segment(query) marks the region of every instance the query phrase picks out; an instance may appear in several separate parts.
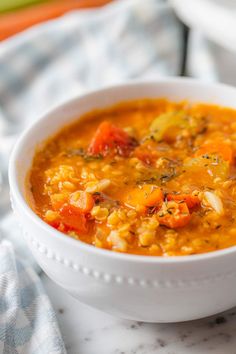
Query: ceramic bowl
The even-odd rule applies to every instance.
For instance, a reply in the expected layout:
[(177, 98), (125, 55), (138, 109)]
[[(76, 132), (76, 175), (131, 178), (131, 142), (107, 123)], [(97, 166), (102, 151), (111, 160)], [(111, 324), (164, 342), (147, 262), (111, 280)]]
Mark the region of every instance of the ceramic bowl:
[(46, 139), (55, 133), (66, 124), (72, 122), (83, 114), (96, 108), (101, 108), (109, 106), (121, 101), (142, 98), (148, 98), (165, 97), (171, 100), (177, 101), (186, 99), (192, 102), (199, 102), (215, 103), (236, 108), (236, 89), (228, 86), (215, 84), (203, 83), (189, 79), (176, 78), (150, 82), (135, 82), (111, 87), (91, 92), (74, 99), (50, 112), (33, 124), (21, 137), (15, 147), (11, 157), (9, 171), (12, 206), (23, 229), (25, 239), (36, 260), (49, 277), (80, 301), (103, 311), (122, 318), (151, 322), (174, 322), (191, 320), (211, 315), (230, 308), (236, 305), (236, 247), (200, 255), (171, 257), (153, 257), (123, 254), (97, 248), (68, 237), (48, 225), (37, 216), (27, 203), (26, 196), (26, 178), (31, 165), (35, 149)]

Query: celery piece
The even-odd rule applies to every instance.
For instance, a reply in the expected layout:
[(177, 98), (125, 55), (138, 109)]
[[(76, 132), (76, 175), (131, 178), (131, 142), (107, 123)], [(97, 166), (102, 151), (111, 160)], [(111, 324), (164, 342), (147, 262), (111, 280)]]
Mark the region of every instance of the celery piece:
[(30, 5), (37, 3), (44, 2), (46, 1), (44, 0), (0, 0), (0, 13), (12, 11), (12, 10), (16, 9)]
[(170, 128), (174, 128), (176, 127), (182, 129), (187, 128), (189, 124), (188, 120), (185, 113), (182, 111), (178, 111), (176, 112), (170, 112), (164, 113), (155, 118), (150, 127), (150, 132), (154, 139), (158, 142), (162, 140), (164, 135)]

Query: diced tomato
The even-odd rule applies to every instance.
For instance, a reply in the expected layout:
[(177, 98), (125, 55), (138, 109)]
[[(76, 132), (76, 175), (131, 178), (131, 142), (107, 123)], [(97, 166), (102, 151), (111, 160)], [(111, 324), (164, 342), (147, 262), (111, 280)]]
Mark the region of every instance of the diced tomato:
[(136, 140), (128, 135), (124, 130), (114, 125), (110, 122), (104, 120), (99, 126), (88, 148), (88, 154), (95, 155), (100, 155), (106, 156), (111, 150), (116, 151), (119, 155), (124, 156), (128, 156), (132, 150), (137, 144)]
[(70, 229), (83, 233), (87, 231), (88, 230), (87, 221), (86, 217), (84, 213), (81, 213), (80, 209), (72, 205), (66, 204), (64, 204), (59, 211), (62, 223)]
[(196, 207), (200, 205), (200, 200), (197, 196), (193, 196), (190, 194), (168, 194), (167, 196), (167, 200), (170, 201), (172, 200), (178, 202), (185, 202), (187, 205), (189, 209), (195, 208)]
[(47, 223), (51, 226), (57, 229), (58, 229), (60, 225), (60, 221), (59, 220), (49, 221), (46, 220)]
[(153, 165), (157, 160), (159, 156), (158, 152), (154, 150), (144, 149), (141, 147), (137, 147), (134, 152), (134, 156), (138, 158), (141, 161), (147, 165)]
[(163, 203), (163, 206), (158, 213), (158, 220), (160, 224), (174, 229), (176, 228), (180, 228), (186, 226), (189, 222), (191, 217), (190, 214), (188, 207), (186, 203), (182, 203), (178, 204), (178, 207), (173, 209), (170, 207), (169, 209), (168, 203), (171, 203), (169, 202), (165, 203)]

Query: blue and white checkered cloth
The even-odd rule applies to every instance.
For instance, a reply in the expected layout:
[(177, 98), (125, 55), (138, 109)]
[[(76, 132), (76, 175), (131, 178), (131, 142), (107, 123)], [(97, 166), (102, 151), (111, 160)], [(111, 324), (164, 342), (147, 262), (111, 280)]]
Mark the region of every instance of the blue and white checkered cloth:
[[(154, 78), (164, 75), (179, 75), (182, 50), (181, 27), (168, 2), (164, 0), (119, 0), (101, 9), (69, 13), (60, 19), (37, 26), (11, 39), (0, 43), (0, 168), (3, 179), (0, 203), (0, 234), (9, 241), (0, 242), (0, 352), (8, 354), (53, 354), (66, 353), (56, 323), (55, 316), (35, 270), (38, 271), (34, 261), (28, 253), (19, 233), (16, 220), (9, 211), (8, 186), (6, 174), (9, 152), (19, 132), (30, 122), (35, 120), (46, 111), (60, 103), (89, 89), (136, 78)], [(22, 263), (22, 258), (27, 259), (27, 265)]]
[(32, 267), (18, 260), (15, 256), (12, 244), (5, 240), (0, 243), (0, 352), (6, 354), (61, 354), (66, 353), (56, 321), (55, 315), (48, 298), (45, 293), (38, 275), (33, 271)]

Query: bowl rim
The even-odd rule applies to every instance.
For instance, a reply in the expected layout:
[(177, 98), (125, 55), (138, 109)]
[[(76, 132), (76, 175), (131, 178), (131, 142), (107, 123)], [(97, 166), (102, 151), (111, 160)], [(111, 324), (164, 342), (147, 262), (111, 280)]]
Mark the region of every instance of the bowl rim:
[(194, 78), (172, 77), (166, 77), (164, 78), (158, 78), (154, 80), (134, 80), (112, 85), (108, 85), (98, 89), (89, 90), (58, 105), (47, 111), (35, 121), (28, 126), (20, 135), (11, 153), (9, 163), (8, 174), (10, 189), (10, 193), (21, 207), (24, 212), (38, 227), (43, 229), (47, 233), (48, 237), (54, 237), (54, 240), (58, 239), (67, 244), (89, 253), (126, 262), (137, 262), (149, 264), (170, 264), (191, 262), (192, 263), (203, 261), (212, 260), (216, 258), (222, 257), (236, 253), (236, 245), (227, 248), (205, 253), (203, 253), (192, 255), (170, 256), (156, 256), (140, 255), (116, 252), (111, 250), (95, 247), (79, 240), (76, 240), (68, 236), (52, 227), (45, 222), (33, 211), (20, 191), (18, 183), (17, 172), (17, 162), (20, 150), (27, 144), (28, 137), (30, 136), (32, 131), (40, 126), (42, 122), (46, 121), (48, 117), (60, 110), (64, 110), (71, 105), (86, 96), (88, 97), (98, 93), (106, 93), (113, 89), (130, 87), (154, 84), (164, 84), (171, 85), (182, 84), (186, 85), (213, 88), (233, 90), (236, 96), (236, 88), (226, 84), (206, 82)]

